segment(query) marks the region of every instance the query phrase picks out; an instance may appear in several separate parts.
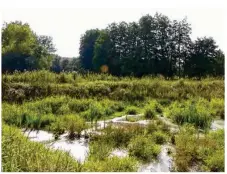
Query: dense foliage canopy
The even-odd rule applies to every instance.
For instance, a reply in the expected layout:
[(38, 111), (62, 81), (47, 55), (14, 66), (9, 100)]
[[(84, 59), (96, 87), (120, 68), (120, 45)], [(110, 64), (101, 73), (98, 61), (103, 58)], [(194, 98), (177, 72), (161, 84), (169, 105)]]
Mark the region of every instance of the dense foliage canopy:
[(157, 13), (153, 16), (149, 15), (142, 16), (138, 22), (132, 22), (128, 23), (124, 22), (116, 23), (112, 23), (104, 29), (94, 29), (88, 30), (81, 36), (79, 52), (79, 58), (64, 58), (54, 54), (56, 50), (51, 37), (47, 36), (39, 36), (31, 29), (29, 25), (18, 21), (4, 24), (2, 31), (2, 64), (3, 72), (11, 72), (15, 70), (21, 71), (28, 70), (47, 69), (55, 72), (68, 71), (80, 71), (107, 72), (113, 75), (121, 76), (132, 75), (140, 77), (146, 75), (162, 75), (166, 77), (171, 77), (175, 76), (184, 77), (223, 76), (224, 74), (224, 54), (218, 47), (212, 37), (201, 37), (194, 41), (189, 37), (192, 31), (191, 27), (186, 18), (182, 20), (170, 20), (167, 16)]

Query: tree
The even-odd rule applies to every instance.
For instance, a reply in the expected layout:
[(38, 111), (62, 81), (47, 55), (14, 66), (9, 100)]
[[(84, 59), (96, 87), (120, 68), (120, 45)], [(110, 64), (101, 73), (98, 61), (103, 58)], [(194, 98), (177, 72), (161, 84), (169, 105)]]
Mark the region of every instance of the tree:
[(52, 62), (51, 69), (53, 72), (60, 73), (61, 71), (61, 67), (60, 63), (61, 61), (61, 57), (57, 55), (55, 55)]
[(79, 58), (77, 56), (76, 58), (72, 58), (72, 59), (69, 63), (69, 67), (70, 71), (81, 71), (81, 63)]
[(101, 31), (100, 34), (95, 43), (94, 51), (93, 64), (94, 70), (97, 72), (101, 72), (101, 70), (100, 68), (104, 65), (108, 66), (108, 60), (109, 52), (108, 52), (110, 48), (110, 42), (109, 37), (106, 31), (104, 30), (105, 31)]
[(17, 22), (12, 22), (8, 24), (6, 22), (4, 25), (2, 31), (2, 68), (3, 72), (6, 71), (12, 71), (16, 69), (22, 71), (28, 68), (28, 60), (30, 56), (34, 54), (34, 50), (36, 43), (36, 37), (35, 35), (28, 24), (22, 24), (22, 22), (16, 21)]
[(218, 47), (213, 39), (214, 38), (208, 37), (210, 38), (204, 37), (202, 38), (198, 38), (193, 44), (191, 50), (191, 54), (189, 58), (186, 61), (185, 69), (187, 73), (190, 77), (196, 76), (200, 78), (204, 76), (210, 75), (214, 75), (215, 73), (216, 60), (218, 51), (217, 49)]
[(214, 76), (224, 76), (224, 67), (225, 63), (224, 65), (225, 58), (224, 54), (220, 49), (218, 50), (217, 50), (215, 58), (214, 69)]
[(91, 30), (87, 30), (83, 36), (81, 37), (80, 42), (79, 55), (80, 53), (80, 60), (83, 68), (87, 70), (91, 71), (93, 70), (93, 66), (92, 62), (94, 55), (94, 47), (96, 40), (99, 36), (100, 32), (98, 29), (93, 29)]
[(25, 70), (42, 69), (49, 69), (51, 65), (53, 54), (56, 51), (52, 42), (52, 38), (48, 36), (39, 36), (34, 33), (28, 24), (24, 24), (19, 21), (9, 23), (9, 24), (5, 23), (2, 30), (2, 65), (3, 71), (12, 71), (17, 70), (21, 71)]
[(62, 70), (64, 71), (68, 71), (69, 66), (69, 62), (70, 62), (68, 58), (62, 58), (61, 67)]
[(130, 75), (141, 76), (150, 74), (151, 75), (156, 75), (161, 74), (167, 77), (172, 77), (174, 76), (183, 77), (187, 76), (192, 77), (200, 77), (208, 75), (217, 76), (224, 74), (224, 55), (220, 49), (218, 52), (218, 48), (213, 39), (205, 38), (201, 38), (192, 43), (190, 36), (191, 32), (191, 27), (186, 18), (182, 20), (170, 20), (167, 16), (157, 13), (153, 16), (147, 15), (141, 17), (138, 22), (127, 23), (123, 21), (119, 23), (111, 23), (105, 30), (88, 30), (81, 39), (80, 56), (82, 67), (88, 70), (99, 72), (102, 65), (108, 65), (109, 73), (120, 76)]

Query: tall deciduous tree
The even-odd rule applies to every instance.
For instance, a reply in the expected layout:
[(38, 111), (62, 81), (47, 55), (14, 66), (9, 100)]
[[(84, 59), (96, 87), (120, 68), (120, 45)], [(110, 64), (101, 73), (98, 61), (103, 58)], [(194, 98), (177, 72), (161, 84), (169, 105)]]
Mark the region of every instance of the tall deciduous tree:
[(89, 70), (93, 70), (93, 66), (92, 62), (94, 55), (94, 46), (96, 41), (99, 36), (100, 32), (98, 29), (93, 29), (91, 30), (87, 30), (83, 36), (81, 37), (80, 42), (80, 46), (79, 50), (81, 63), (84, 69)]
[(49, 69), (51, 65), (53, 55), (52, 54), (56, 51), (52, 42), (52, 38), (47, 36), (39, 36), (34, 33), (28, 24), (24, 24), (19, 21), (15, 21), (17, 22), (5, 23), (2, 30), (2, 65), (3, 71), (12, 71), (17, 70), (21, 71), (25, 70), (42, 69)]
[(94, 69), (96, 72), (100, 72), (101, 70), (100, 68), (105, 65), (106, 66), (108, 66), (109, 62), (108, 63), (109, 56), (110, 42), (109, 37), (106, 31), (104, 30), (102, 31), (101, 31), (99, 36), (95, 43), (94, 53), (93, 62)]

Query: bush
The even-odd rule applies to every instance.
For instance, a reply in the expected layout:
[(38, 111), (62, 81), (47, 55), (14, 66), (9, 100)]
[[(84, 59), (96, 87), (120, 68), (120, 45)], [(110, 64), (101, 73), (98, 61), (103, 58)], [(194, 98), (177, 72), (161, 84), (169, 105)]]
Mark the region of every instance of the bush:
[(153, 143), (152, 139), (147, 137), (142, 136), (138, 136), (132, 139), (131, 140), (128, 146), (129, 151), (129, 155), (133, 156), (139, 159), (139, 160), (146, 161), (150, 161), (152, 159), (157, 158), (157, 157), (161, 150), (160, 146)]
[(95, 102), (91, 104), (90, 107), (90, 112), (89, 117), (91, 121), (100, 119), (104, 114), (104, 111), (102, 105), (99, 103)]
[(214, 132), (210, 132), (206, 138), (201, 142), (201, 146), (202, 146), (199, 151), (199, 155), (203, 162), (203, 167), (202, 167), (204, 171), (213, 172), (224, 172), (225, 160), (224, 152), (225, 150), (224, 134), (224, 130), (218, 130)]
[(198, 157), (198, 149), (199, 145), (197, 140), (196, 137), (196, 130), (191, 126), (187, 125), (183, 127), (182, 128), (178, 134), (175, 137), (176, 148), (175, 161), (176, 168), (178, 172), (184, 172), (188, 171), (191, 166), (191, 164), (195, 163)]

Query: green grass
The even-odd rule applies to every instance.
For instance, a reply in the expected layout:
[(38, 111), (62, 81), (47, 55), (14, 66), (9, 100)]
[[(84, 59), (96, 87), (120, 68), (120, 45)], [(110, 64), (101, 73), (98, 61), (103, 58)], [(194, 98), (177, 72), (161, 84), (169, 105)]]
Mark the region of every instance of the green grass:
[[(141, 78), (129, 77), (117, 77), (106, 74), (87, 73), (89, 74), (65, 73), (56, 74), (48, 71), (16, 72), (12, 74), (2, 74), (2, 94), (3, 98), (2, 111), (3, 130), (2, 145), (2, 157), (3, 171), (40, 171), (55, 171), (74, 172), (78, 171), (89, 172), (118, 172), (137, 171), (139, 161), (147, 162), (156, 159), (160, 151), (160, 146), (170, 142), (176, 146), (176, 154), (173, 150), (174, 163), (177, 171), (188, 171), (194, 164), (199, 165), (201, 171), (224, 171), (224, 131), (209, 132), (210, 123), (215, 119), (224, 119), (224, 80), (220, 78), (204, 78), (199, 81), (191, 79), (178, 79), (166, 80), (162, 78), (146, 76)], [(90, 154), (84, 164), (80, 164), (64, 152), (47, 149), (44, 145), (27, 140), (16, 127), (21, 128), (41, 129), (51, 131), (55, 134), (55, 138), (67, 131), (71, 137), (79, 136), (81, 132), (99, 120), (106, 120), (128, 114), (132, 115), (145, 114), (139, 118), (127, 117), (126, 121), (135, 122), (141, 119), (149, 119), (150, 123), (146, 126), (135, 123), (110, 125), (101, 131), (101, 135), (90, 134)], [(120, 158), (108, 156), (114, 148), (123, 148), (129, 151), (129, 157)], [(167, 117), (173, 122), (179, 125), (180, 131), (176, 135), (171, 133), (169, 125), (161, 120), (160, 117)], [(202, 136), (198, 138), (196, 129), (204, 129)], [(91, 122), (87, 126), (86, 122)]]
[(206, 78), (199, 81), (189, 79), (179, 80), (164, 80), (159, 78), (145, 77), (141, 78), (121, 77), (116, 77), (105, 74), (89, 74), (85, 75), (77, 74), (77, 78), (74, 80), (73, 73), (65, 73), (64, 76), (66, 80), (62, 81), (61, 78), (62, 74), (56, 74), (46, 71), (35, 71), (33, 72), (15, 73), (11, 75), (5, 74), (3, 76), (3, 91), (2, 89), (3, 97), (3, 101), (22, 103), (25, 100), (30, 100), (40, 98), (44, 98), (48, 96), (64, 95), (80, 99), (94, 97), (101, 99), (106, 98), (113, 100), (124, 101), (143, 101), (149, 98), (168, 100), (178, 100), (187, 99), (193, 97), (200, 97), (208, 99), (215, 98), (224, 98), (224, 80), (220, 79)]
[(147, 162), (151, 161), (152, 159), (156, 159), (158, 155), (161, 151), (161, 147), (153, 142), (152, 139), (153, 138), (142, 136), (137, 136), (132, 139), (131, 139), (129, 144), (128, 147), (129, 151), (129, 155), (138, 158), (140, 160)]
[(195, 126), (202, 129), (209, 129), (212, 121), (214, 119), (211, 114), (211, 109), (210, 104), (207, 100), (199, 98), (200, 99), (194, 99), (185, 101), (177, 102), (172, 103), (166, 110), (166, 114), (168, 118), (169, 117), (176, 123), (180, 125), (187, 123), (193, 124)]
[(2, 170), (5, 172), (65, 172), (63, 171), (80, 172), (80, 164), (77, 162), (70, 156), (67, 153), (55, 150), (51, 150), (47, 148), (42, 144), (30, 141), (22, 135), (20, 131), (16, 128), (7, 126), (8, 125), (3, 124), (2, 131)]
[(176, 146), (175, 163), (177, 171), (182, 172), (189, 171), (189, 170), (192, 166), (196, 164), (200, 164), (199, 166), (200, 170), (204, 171), (213, 172), (224, 172), (224, 130), (219, 130), (215, 132), (211, 132), (204, 136), (199, 137), (197, 131), (194, 127), (187, 125), (186, 124), (176, 136)]

